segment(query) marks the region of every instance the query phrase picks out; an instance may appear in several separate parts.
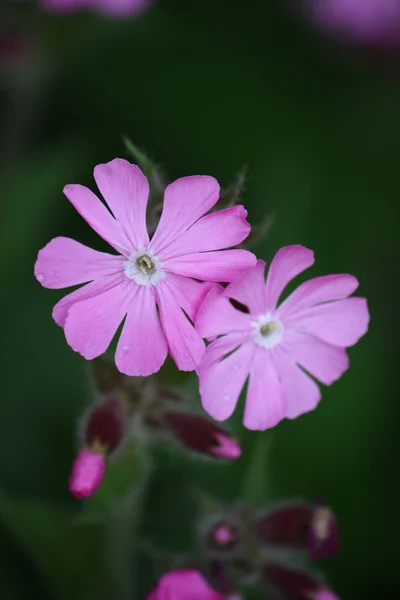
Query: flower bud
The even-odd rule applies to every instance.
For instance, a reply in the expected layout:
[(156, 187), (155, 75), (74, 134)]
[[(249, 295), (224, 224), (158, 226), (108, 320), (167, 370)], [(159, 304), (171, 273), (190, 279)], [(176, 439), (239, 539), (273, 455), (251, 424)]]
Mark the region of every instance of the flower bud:
[(74, 463), (69, 481), (69, 487), (70, 491), (75, 497), (79, 499), (92, 496), (102, 482), (106, 468), (105, 455), (99, 450), (91, 450), (84, 448), (80, 452)]
[(127, 414), (127, 410), (123, 401), (116, 397), (108, 399), (103, 403), (94, 407), (87, 417), (84, 427), (84, 438), (86, 445), (91, 446), (95, 444), (100, 444), (109, 453), (113, 451), (121, 443), (125, 430)]
[(269, 564), (263, 568), (264, 581), (276, 592), (287, 600), (340, 600), (335, 594), (327, 588), (315, 577), (304, 571), (290, 569), (278, 564)]
[(86, 416), (83, 423), (83, 447), (75, 460), (69, 482), (69, 488), (74, 497), (81, 498), (92, 496), (102, 482), (106, 469), (106, 459), (109, 453), (113, 452), (121, 443), (124, 435), (127, 417), (127, 410), (124, 402), (117, 398), (111, 398), (100, 404), (95, 406)]
[(259, 538), (262, 542), (273, 546), (297, 549), (308, 549), (311, 558), (313, 559), (325, 557), (339, 551), (339, 543), (335, 517), (332, 511), (328, 507), (318, 504), (314, 505), (307, 503), (298, 502), (275, 507), (257, 521), (257, 530)]
[(229, 460), (236, 460), (241, 454), (241, 449), (239, 443), (227, 433), (207, 419), (199, 415), (191, 413), (186, 413), (179, 411), (166, 411), (163, 416), (163, 420), (166, 426), (173, 434), (176, 439), (184, 446), (199, 453), (213, 456)]
[(313, 508), (311, 504), (299, 502), (274, 507), (257, 521), (256, 529), (260, 540), (261, 541), (270, 545), (282, 547), (290, 547), (296, 549), (307, 549)]

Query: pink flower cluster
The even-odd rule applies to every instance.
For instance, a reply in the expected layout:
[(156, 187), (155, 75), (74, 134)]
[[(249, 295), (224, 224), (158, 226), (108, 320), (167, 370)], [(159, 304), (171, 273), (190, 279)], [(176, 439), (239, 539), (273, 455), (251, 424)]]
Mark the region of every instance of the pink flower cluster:
[[(265, 263), (245, 249), (230, 249), (245, 240), (250, 231), (246, 211), (242, 205), (209, 213), (217, 203), (220, 189), (217, 180), (208, 176), (192, 176), (179, 179), (166, 187), (162, 215), (154, 235), (150, 238), (146, 224), (149, 183), (139, 168), (121, 158), (95, 167), (94, 177), (106, 205), (90, 190), (80, 185), (67, 185), (63, 191), (75, 208), (94, 230), (116, 250), (118, 255), (99, 252), (66, 237), (55, 238), (40, 251), (35, 266), (36, 279), (45, 287), (55, 289), (73, 286), (81, 286), (57, 303), (53, 311), (53, 318), (64, 330), (68, 344), (87, 359), (94, 359), (106, 351), (121, 324), (122, 328), (115, 355), (115, 362), (120, 372), (134, 376), (146, 376), (158, 372), (169, 353), (181, 371), (198, 371), (203, 406), (210, 415), (221, 422), (232, 414), (244, 384), (249, 379), (244, 424), (249, 429), (265, 430), (285, 418), (294, 418), (316, 407), (320, 399), (320, 390), (313, 377), (328, 386), (339, 378), (349, 366), (345, 348), (354, 344), (367, 331), (369, 316), (365, 298), (350, 297), (359, 284), (351, 275), (331, 275), (312, 279), (300, 285), (289, 297), (279, 303), (284, 288), (292, 279), (314, 263), (313, 251), (298, 245), (282, 248), (274, 258), (265, 277)], [(206, 349), (203, 337), (211, 341)]]

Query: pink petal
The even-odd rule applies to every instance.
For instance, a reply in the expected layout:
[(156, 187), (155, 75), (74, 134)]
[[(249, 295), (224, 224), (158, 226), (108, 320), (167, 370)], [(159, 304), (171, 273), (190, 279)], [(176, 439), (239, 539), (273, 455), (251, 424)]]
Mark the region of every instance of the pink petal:
[(281, 384), (285, 395), (287, 407), (286, 412), (286, 417), (292, 419), (296, 418), (302, 414), (315, 409), (321, 397), (320, 389), (316, 383), (297, 366), (293, 363), (290, 357), (283, 351), (281, 347), (276, 347), (271, 353), (272, 362), (275, 366)]
[(224, 600), (224, 596), (211, 588), (201, 574), (201, 573), (195, 570), (179, 570), (170, 572), (165, 574), (161, 577), (157, 586), (150, 594), (146, 600)]
[(164, 333), (168, 343), (169, 351), (179, 369), (183, 371), (191, 371), (195, 369), (200, 362), (205, 350), (205, 346), (203, 341), (192, 325), (184, 314), (169, 286), (168, 277), (159, 282), (156, 288), (157, 303), (160, 313), (160, 317)]
[(249, 269), (236, 281), (228, 286), (225, 291), (225, 295), (247, 306), (250, 312), (253, 317), (258, 317), (266, 312), (264, 297), (265, 293), (265, 262), (259, 259), (254, 267)]
[(132, 250), (132, 245), (120, 224), (114, 218), (97, 196), (86, 187), (79, 185), (71, 184), (64, 187), (64, 193), (77, 211), (87, 222), (98, 235), (99, 235), (120, 253), (129, 256)]
[(165, 361), (168, 351), (167, 343), (158, 317), (153, 289), (146, 286), (139, 286), (135, 295), (131, 302), (118, 344), (115, 357), (116, 366), (121, 373), (132, 376), (147, 376), (157, 372)]
[(206, 282), (202, 283), (186, 277), (185, 277), (171, 273), (168, 276), (168, 286), (179, 305), (194, 323), (200, 307), (204, 299), (207, 295), (211, 288), (217, 284), (210, 282)]
[(163, 268), (174, 273), (206, 281), (225, 282), (234, 281), (256, 262), (256, 257), (251, 252), (244, 250), (237, 249), (231, 250), (188, 254), (164, 261)]
[[(248, 376), (255, 349), (255, 345), (246, 343), (241, 346), (232, 354), (225, 358), (226, 352), (218, 355), (220, 360), (209, 365), (207, 359), (202, 363), (198, 369), (199, 380), (200, 384), (200, 393), (203, 407), (212, 417), (218, 421), (223, 421), (231, 416), (236, 406), (238, 398)], [(215, 351), (216, 346), (221, 348), (220, 340), (215, 341), (207, 349), (206, 353)], [(226, 339), (226, 344), (230, 341)]]
[(358, 281), (354, 276), (343, 274), (333, 275), (317, 277), (302, 283), (279, 307), (277, 313), (280, 318), (287, 318), (304, 309), (309, 308), (318, 304), (346, 298), (355, 291), (358, 286)]
[(242, 242), (250, 234), (250, 224), (246, 221), (247, 213), (243, 206), (239, 205), (204, 216), (200, 219), (172, 243), (166, 247), (162, 255), (163, 260), (176, 256), (196, 252), (218, 250), (234, 246)]
[(59, 326), (64, 327), (70, 307), (76, 303), (99, 295), (105, 292), (121, 283), (125, 280), (125, 275), (122, 273), (115, 276), (97, 280), (87, 284), (64, 297), (54, 306), (52, 315), (54, 319)]
[(247, 332), (234, 332), (217, 339), (207, 346), (206, 351), (197, 370), (198, 375), (206, 371), (211, 366), (221, 361), (223, 357), (236, 350), (247, 341), (249, 341), (249, 336)]
[(349, 361), (347, 353), (343, 348), (329, 344), (312, 335), (288, 332), (285, 336), (283, 346), (294, 362), (298, 363), (314, 377), (326, 385), (330, 385), (339, 378), (349, 368)]
[(105, 352), (127, 312), (130, 303), (137, 290), (137, 286), (130, 281), (125, 281), (101, 294), (73, 304), (69, 310), (64, 329), (67, 341), (74, 350), (89, 360), (93, 359)]
[(198, 312), (195, 324), (196, 329), (203, 338), (212, 338), (219, 335), (239, 331), (251, 331), (252, 327), (250, 315), (244, 313), (234, 308), (224, 294), (224, 288), (216, 284), (208, 293)]
[(106, 463), (104, 455), (100, 452), (86, 449), (82, 449), (74, 463), (69, 481), (69, 487), (70, 491), (75, 497), (79, 499), (92, 496), (96, 491), (100, 485), (104, 477), (106, 469)]
[(155, 254), (159, 254), (164, 248), (173, 242), (201, 217), (213, 207), (218, 200), (220, 188), (218, 182), (213, 177), (207, 176), (192, 176), (178, 179), (166, 187), (164, 198), (164, 205), (159, 224), (149, 246)]
[(96, 251), (72, 239), (63, 237), (57, 237), (50, 241), (38, 254), (34, 269), (35, 276), (44, 287), (55, 289), (63, 288), (88, 282), (95, 279), (111, 276), (123, 271), (123, 257), (112, 255)]
[(266, 311), (270, 311), (274, 310), (281, 294), (288, 283), (295, 277), (314, 263), (314, 253), (310, 250), (300, 245), (292, 245), (280, 249), (271, 262), (268, 272), (265, 293), (265, 301)]
[(323, 340), (333, 345), (346, 347), (354, 345), (368, 330), (369, 316), (366, 299), (355, 297), (321, 305), (302, 311), (292, 318), (287, 319), (285, 326), (289, 330), (306, 333), (310, 333)]
[(258, 430), (263, 431), (274, 426), (285, 417), (286, 411), (286, 402), (283, 390), (279, 382), (278, 377), (270, 357), (270, 353), (262, 348), (257, 348), (251, 365), (249, 384), (246, 400), (243, 423), (245, 427), (251, 430)]
[(146, 225), (146, 210), (149, 193), (149, 185), (146, 178), (138, 167), (123, 159), (117, 159), (110, 162), (96, 166), (94, 170), (94, 177), (100, 191), (111, 210), (135, 248), (145, 248), (149, 241)]

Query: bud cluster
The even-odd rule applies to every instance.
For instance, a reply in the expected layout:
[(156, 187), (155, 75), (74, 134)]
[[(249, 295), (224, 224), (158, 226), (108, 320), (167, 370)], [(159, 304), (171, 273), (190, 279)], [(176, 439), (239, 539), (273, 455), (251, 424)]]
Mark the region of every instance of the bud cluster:
[(127, 439), (133, 440), (134, 444), (147, 443), (152, 440), (167, 443), (176, 442), (180, 447), (197, 454), (231, 461), (239, 458), (241, 452), (240, 445), (231, 435), (207, 418), (189, 411), (184, 406), (183, 398), (178, 392), (161, 384), (155, 376), (146, 378), (130, 377), (121, 374), (112, 364), (101, 359), (97, 359), (92, 362), (92, 373), (95, 390), (95, 402), (84, 416), (80, 425), (80, 451), (73, 466), (70, 481), (70, 491), (77, 498), (89, 497), (94, 494), (100, 485), (105, 474), (108, 460), (115, 454), (123, 451), (124, 443)]
[(291, 600), (335, 600), (336, 596), (326, 586), (320, 576), (295, 566), (306, 553), (310, 559), (322, 558), (338, 552), (339, 548), (335, 517), (331, 509), (319, 502), (313, 503), (299, 501), (276, 505), (265, 511), (258, 513), (246, 506), (237, 506), (230, 510), (221, 510), (205, 519), (200, 528), (202, 549), (208, 579), (213, 587), (225, 595), (231, 594), (243, 586), (256, 585), (267, 591), (270, 595)]

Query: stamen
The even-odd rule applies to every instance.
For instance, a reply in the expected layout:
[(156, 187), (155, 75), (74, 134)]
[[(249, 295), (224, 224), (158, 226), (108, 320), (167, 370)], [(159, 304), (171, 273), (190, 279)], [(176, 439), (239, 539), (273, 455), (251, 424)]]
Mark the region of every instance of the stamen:
[(269, 336), (279, 329), (279, 326), (275, 323), (271, 321), (260, 327), (260, 332), (262, 336), (267, 337)]
[(139, 270), (140, 270), (142, 274), (146, 275), (150, 275), (154, 273), (155, 271), (155, 266), (153, 262), (150, 257), (146, 255), (142, 255), (137, 259), (136, 263)]

